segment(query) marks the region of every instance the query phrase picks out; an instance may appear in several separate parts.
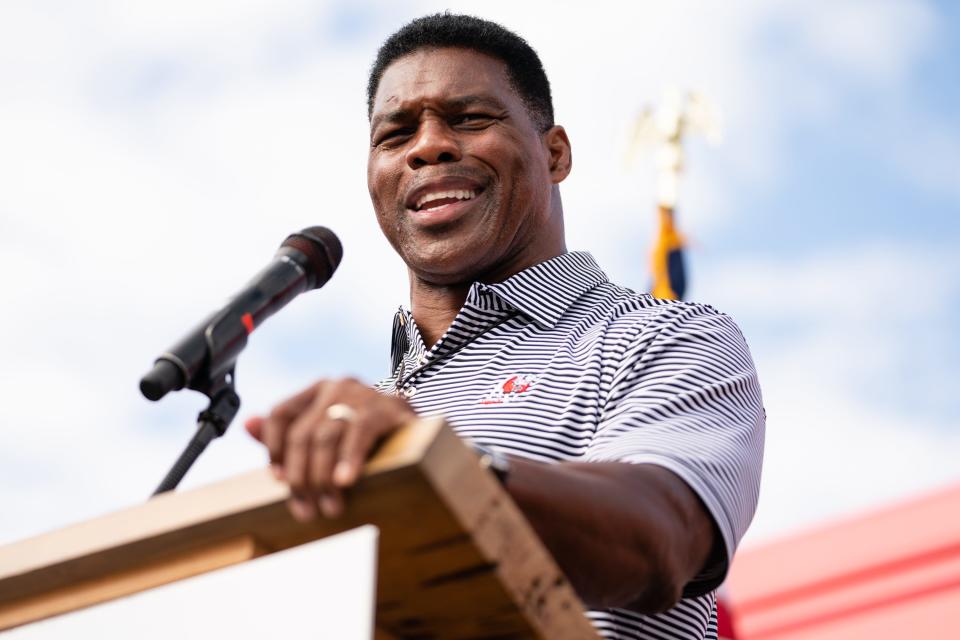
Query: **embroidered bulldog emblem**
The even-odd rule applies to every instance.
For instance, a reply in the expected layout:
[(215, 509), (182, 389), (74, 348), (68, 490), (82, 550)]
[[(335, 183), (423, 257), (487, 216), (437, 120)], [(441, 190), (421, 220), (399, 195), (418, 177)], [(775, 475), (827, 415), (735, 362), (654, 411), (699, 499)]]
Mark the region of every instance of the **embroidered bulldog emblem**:
[(524, 394), (528, 393), (533, 385), (536, 381), (536, 376), (524, 374), (515, 374), (498, 381), (479, 403), (484, 405), (509, 403), (521, 399)]

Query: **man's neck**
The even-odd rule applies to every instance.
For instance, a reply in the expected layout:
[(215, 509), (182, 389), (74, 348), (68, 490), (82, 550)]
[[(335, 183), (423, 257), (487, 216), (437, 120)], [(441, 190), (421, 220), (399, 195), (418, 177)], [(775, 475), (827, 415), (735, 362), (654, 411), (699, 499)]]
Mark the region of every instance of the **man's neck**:
[(411, 311), (425, 345), (430, 348), (440, 339), (447, 330), (462, 307), (470, 288), (471, 284), (460, 284), (448, 286), (437, 286), (426, 283), (415, 277), (411, 277)]
[(430, 348), (440, 340), (462, 308), (473, 282), (482, 282), (488, 284), (500, 282), (525, 269), (566, 252), (565, 247), (562, 243), (551, 251), (535, 257), (519, 256), (517, 260), (500, 265), (497, 269), (477, 275), (468, 281), (448, 284), (439, 284), (420, 277), (411, 272), (410, 277), (411, 299), (411, 312), (426, 346)]
[[(463, 305), (474, 282), (492, 283), (501, 282), (523, 270), (519, 268), (503, 272), (483, 274), (470, 281), (453, 284), (441, 285), (422, 279), (410, 273), (410, 310), (425, 345), (429, 348), (437, 343), (453, 322)], [(561, 246), (555, 255), (547, 255), (529, 265), (532, 266), (566, 252), (566, 248)]]
[(562, 209), (559, 204), (559, 193), (555, 193), (553, 221), (539, 230), (537, 245), (528, 245), (513, 254), (505, 256), (491, 268), (480, 272), (465, 280), (440, 284), (437, 278), (409, 271), (411, 312), (426, 346), (430, 348), (440, 340), (462, 308), (472, 284), (478, 282), (489, 284), (501, 282), (528, 268), (566, 253), (562, 220)]

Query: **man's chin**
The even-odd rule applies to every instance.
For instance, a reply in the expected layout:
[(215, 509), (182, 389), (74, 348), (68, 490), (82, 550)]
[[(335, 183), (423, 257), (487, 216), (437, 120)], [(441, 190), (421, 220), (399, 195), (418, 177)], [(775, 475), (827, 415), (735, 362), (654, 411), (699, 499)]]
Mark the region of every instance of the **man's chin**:
[(460, 244), (455, 249), (443, 250), (432, 250), (428, 252), (404, 254), (404, 259), (412, 274), (421, 282), (435, 286), (454, 286), (464, 284), (468, 285), (474, 282), (484, 271), (489, 259), (483, 250), (471, 251), (463, 248), (468, 245)]

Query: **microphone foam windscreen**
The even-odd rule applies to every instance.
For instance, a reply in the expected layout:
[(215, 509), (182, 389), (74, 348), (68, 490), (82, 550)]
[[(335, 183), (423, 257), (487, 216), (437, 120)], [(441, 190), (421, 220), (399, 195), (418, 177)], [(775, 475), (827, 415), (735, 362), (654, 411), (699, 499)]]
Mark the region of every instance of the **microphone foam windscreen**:
[(314, 288), (321, 286), (330, 278), (338, 266), (342, 258), (342, 246), (337, 236), (330, 230), (321, 226), (309, 227), (287, 237), (280, 247), (288, 247), (302, 253), (306, 259), (314, 281)]

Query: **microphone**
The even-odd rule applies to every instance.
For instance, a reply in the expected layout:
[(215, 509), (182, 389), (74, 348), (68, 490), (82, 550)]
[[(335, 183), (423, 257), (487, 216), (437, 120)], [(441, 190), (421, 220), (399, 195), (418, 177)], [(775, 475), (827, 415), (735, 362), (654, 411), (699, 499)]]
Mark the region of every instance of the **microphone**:
[(321, 287), (329, 280), (342, 259), (342, 246), (336, 235), (324, 226), (307, 228), (286, 238), (270, 263), (221, 309), (210, 316), (156, 360), (153, 369), (140, 380), (140, 390), (148, 400), (157, 401), (171, 391), (187, 387), (201, 391), (219, 376), (231, 373), (235, 360), (246, 344), (248, 335), (265, 320), (303, 292)]

